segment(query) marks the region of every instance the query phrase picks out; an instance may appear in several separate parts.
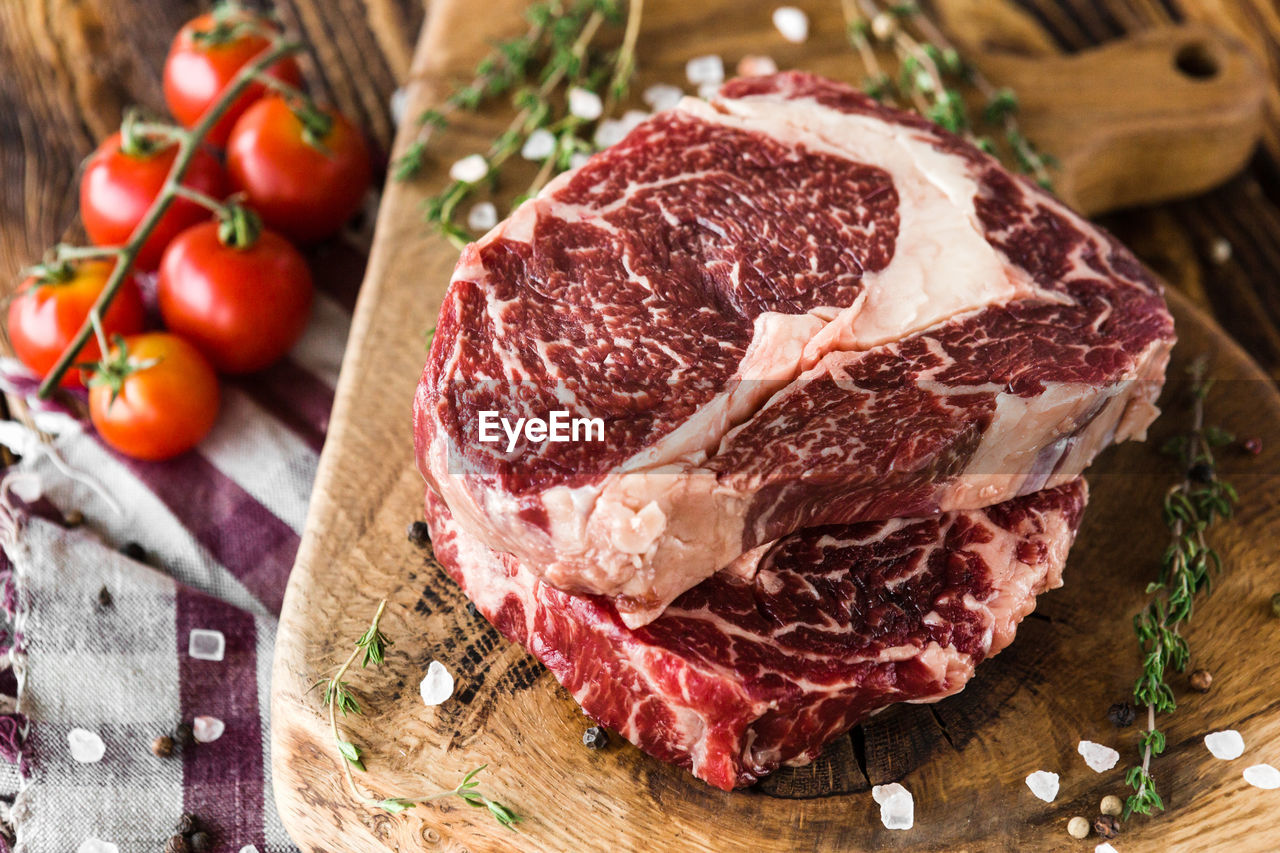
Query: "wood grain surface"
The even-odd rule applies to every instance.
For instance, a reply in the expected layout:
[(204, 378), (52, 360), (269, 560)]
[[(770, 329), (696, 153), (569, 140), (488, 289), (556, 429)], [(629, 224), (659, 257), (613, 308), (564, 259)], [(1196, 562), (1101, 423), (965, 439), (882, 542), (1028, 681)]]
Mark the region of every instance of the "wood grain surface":
[[(465, 599), (429, 556), (406, 542), (404, 529), (420, 512), (422, 484), (412, 462), (409, 405), (422, 360), (421, 334), (433, 324), (456, 253), (421, 227), (419, 204), (440, 182), (439, 168), (433, 178), (388, 188), (304, 539), (282, 616), (273, 686), (273, 762), (281, 817), (305, 850), (449, 849), (974, 849), (1073, 850), (1064, 825), (1073, 814), (1094, 815), (1103, 794), (1122, 794), (1123, 766), (1095, 775), (1074, 751), (1080, 737), (1115, 745), (1131, 760), (1137, 732), (1114, 730), (1106, 720), (1106, 707), (1127, 695), (1138, 670), (1130, 621), (1164, 544), (1158, 498), (1170, 482), (1169, 463), (1154, 450), (1182, 413), (1175, 387), (1166, 396), (1170, 413), (1149, 443), (1112, 450), (1090, 473), (1095, 498), (1068, 567), (1066, 589), (1046, 595), (1009, 650), (983, 666), (966, 691), (934, 706), (908, 706), (885, 713), (837, 741), (813, 766), (779, 773), (752, 789), (727, 795), (618, 741), (600, 753), (586, 750), (579, 739), (588, 722), (550, 675), (465, 608)], [(1269, 614), (1280, 490), (1280, 401), (1271, 382), (1217, 326), (1182, 298), (1172, 299), (1182, 336), (1174, 376), (1190, 354), (1211, 350), (1221, 382), (1209, 405), (1226, 427), (1262, 437), (1264, 456), (1228, 455), (1222, 469), (1241, 489), (1245, 508), (1219, 539), (1231, 571), (1198, 614), (1191, 636), (1197, 663), (1215, 672), (1215, 689), (1204, 697), (1177, 686), (1182, 708), (1169, 722), (1170, 749), (1157, 765), (1170, 813), (1126, 825), (1121, 850), (1274, 849), (1274, 796), (1246, 786), (1239, 774), (1247, 759), (1229, 763), (1212, 760), (1198, 739), (1212, 728), (1237, 727), (1250, 745), (1250, 761), (1280, 761), (1280, 697), (1265, 673), (1280, 648), (1280, 630)], [(769, 3), (650, 1), (641, 57), (643, 83), (679, 77), (685, 58), (714, 49), (731, 61), (748, 52), (770, 52), (780, 63), (847, 77), (853, 73), (834, 16), (815, 14), (811, 42), (798, 49), (770, 36)], [(352, 686), (368, 713), (343, 723), (366, 751), (363, 784), (381, 796), (413, 796), (450, 787), (470, 768), (487, 761), (483, 789), (525, 816), (518, 837), (454, 800), (393, 817), (356, 806), (343, 786), (313, 683), (331, 672), (384, 596), (390, 600), (384, 631), (395, 641), (384, 667), (353, 675)], [(439, 2), (416, 58), (411, 102), (419, 108), (439, 100), (447, 80), (473, 63), (484, 38), (512, 25), (497, 3), (484, 20), (463, 2)], [(916, 828), (903, 834), (882, 829), (868, 788), (900, 779), (916, 794)], [(504, 118), (495, 110), (469, 121), (440, 142), (437, 167), (477, 149)], [(423, 707), (416, 685), (430, 660), (439, 659), (460, 679), (454, 700), (436, 708)], [(1021, 780), (1036, 768), (1060, 772), (1063, 792), (1052, 806), (1033, 799)]]

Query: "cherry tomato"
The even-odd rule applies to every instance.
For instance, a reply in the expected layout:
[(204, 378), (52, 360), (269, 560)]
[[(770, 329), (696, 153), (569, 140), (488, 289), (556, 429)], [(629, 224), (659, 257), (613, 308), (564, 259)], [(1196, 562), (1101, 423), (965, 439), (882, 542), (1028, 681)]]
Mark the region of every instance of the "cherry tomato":
[[(160, 192), (177, 154), (177, 145), (173, 144), (145, 153), (131, 153), (122, 148), (122, 134), (117, 132), (103, 142), (88, 160), (80, 187), (80, 211), (88, 237), (95, 245), (112, 246), (126, 243)], [(210, 213), (200, 205), (188, 199), (176, 197), (144, 244), (135, 262), (137, 268), (148, 271), (155, 269), (168, 242), (188, 226), (209, 217)], [(195, 154), (184, 178), (183, 185), (218, 199), (226, 195), (226, 176), (218, 160), (203, 149)]]
[(91, 420), (103, 439), (114, 448), (132, 457), (147, 460), (169, 459), (193, 447), (211, 430), (217, 415), (220, 397), (216, 375), (210, 364), (191, 344), (172, 334), (153, 332), (124, 339), (125, 357), (118, 346), (113, 348), (106, 365), (92, 379), (89, 402)]
[(157, 292), (160, 311), (166, 326), (195, 345), (222, 373), (244, 373), (263, 369), (281, 358), (301, 336), (309, 318), (313, 284), (305, 259), (287, 240), (270, 230), (262, 230), (249, 248), (226, 246), (219, 238), (219, 222), (209, 222), (193, 226), (178, 236), (168, 247), (160, 267)]
[(333, 110), (322, 111), (333, 123), (328, 133), (313, 146), (304, 137), (304, 125), (282, 97), (268, 95), (251, 106), (235, 125), (228, 144), (227, 160), (234, 187), (245, 192), (254, 208), (268, 226), (297, 241), (310, 242), (334, 235), (360, 206), (371, 181), (370, 151), (362, 135), (349, 121)]
[[(7, 322), (10, 339), (16, 355), (24, 364), (42, 377), (48, 374), (86, 320), (92, 306), (103, 290), (115, 262), (103, 260), (87, 260), (69, 264), (64, 270), (53, 269), (45, 278), (32, 277), (23, 282), (9, 306)], [(139, 287), (135, 279), (131, 275), (125, 279), (102, 319), (103, 329), (107, 335), (133, 335), (143, 330), (145, 322), (145, 311)], [(96, 361), (101, 355), (95, 335), (78, 352), (75, 362)], [(80, 386), (82, 379), (79, 370), (72, 369), (65, 373), (60, 383), (64, 387)]]

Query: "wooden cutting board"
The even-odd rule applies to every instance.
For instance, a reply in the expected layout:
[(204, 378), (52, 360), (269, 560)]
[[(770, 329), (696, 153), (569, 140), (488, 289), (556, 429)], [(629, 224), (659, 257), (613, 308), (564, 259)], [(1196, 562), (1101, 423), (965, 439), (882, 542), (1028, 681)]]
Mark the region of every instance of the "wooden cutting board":
[[(1153, 446), (1186, 419), (1173, 401), (1149, 443), (1110, 450), (1090, 472), (1094, 497), (1060, 591), (1045, 595), (1011, 648), (983, 666), (965, 692), (935, 705), (894, 708), (840, 739), (809, 768), (782, 771), (751, 790), (725, 794), (619, 741), (596, 753), (580, 745), (587, 719), (548, 673), (465, 608), (465, 599), (428, 555), (405, 541), (405, 527), (421, 515), (422, 483), (412, 461), (410, 402), (456, 251), (425, 230), (419, 205), (442, 181), (440, 167), (428, 180), (388, 186), (303, 540), (282, 613), (274, 671), (272, 756), (277, 803), (285, 824), (304, 851), (359, 851), (437, 849), (625, 850), (824, 849), (1080, 849), (1064, 832), (1071, 815), (1094, 816), (1103, 794), (1123, 794), (1121, 775), (1136, 753), (1136, 729), (1117, 731), (1105, 719), (1109, 704), (1126, 697), (1139, 670), (1131, 622), (1166, 539), (1157, 508), (1173, 472)], [(1268, 597), (1280, 587), (1274, 560), (1280, 540), (1280, 401), (1272, 384), (1212, 322), (1171, 293), (1181, 339), (1171, 376), (1195, 353), (1212, 352), (1219, 383), (1209, 405), (1217, 422), (1263, 441), (1261, 457), (1227, 451), (1221, 468), (1242, 492), (1240, 516), (1216, 537), (1229, 570), (1189, 631), (1196, 664), (1215, 673), (1213, 692), (1193, 695), (1177, 680), (1180, 709), (1167, 723), (1170, 748), (1155, 766), (1170, 812), (1126, 824), (1120, 850), (1275, 849), (1280, 794), (1247, 787), (1239, 772), (1248, 762), (1280, 763), (1280, 697), (1271, 663), (1280, 655), (1280, 620), (1270, 618)], [(1063, 161), (1059, 189), (1090, 212), (1194, 192), (1225, 177), (1246, 159), (1256, 133), (1262, 78), (1252, 58), (1212, 30), (1165, 30), (1073, 58), (1050, 55), (1035, 26), (1000, 3), (957, 0), (941, 4), (941, 16), (981, 62), (1020, 91), (1028, 131)], [(814, 33), (803, 47), (784, 43), (770, 25), (771, 2), (648, 0), (637, 90), (655, 81), (682, 82), (686, 58), (717, 51), (730, 66), (746, 53), (769, 54), (781, 64), (853, 80), (857, 66), (843, 46), (836, 3), (808, 3)], [(343, 721), (352, 738), (366, 748), (364, 784), (384, 797), (453, 787), (466, 770), (486, 762), (481, 788), (524, 816), (517, 836), (454, 799), (395, 816), (360, 808), (343, 788), (315, 682), (330, 675), (384, 597), (390, 601), (383, 629), (395, 642), (383, 667), (350, 677), (365, 714)], [(463, 0), (435, 2), (417, 54), (408, 115), (436, 102), (484, 50), (485, 41), (516, 30), (515, 0), (491, 4), (482, 15)], [(901, 779), (916, 797), (916, 827), (907, 833), (883, 830), (869, 787)], [(479, 149), (507, 119), (496, 109), (440, 139), (438, 167)], [(454, 699), (434, 709), (423, 707), (416, 686), (432, 659), (442, 660), (459, 680)], [(1233, 726), (1243, 733), (1249, 752), (1235, 763), (1212, 760), (1199, 740), (1206, 731)], [(1114, 745), (1125, 762), (1106, 774), (1093, 774), (1074, 751), (1081, 737)], [(1033, 798), (1021, 780), (1037, 768), (1061, 773), (1063, 790), (1051, 806)]]

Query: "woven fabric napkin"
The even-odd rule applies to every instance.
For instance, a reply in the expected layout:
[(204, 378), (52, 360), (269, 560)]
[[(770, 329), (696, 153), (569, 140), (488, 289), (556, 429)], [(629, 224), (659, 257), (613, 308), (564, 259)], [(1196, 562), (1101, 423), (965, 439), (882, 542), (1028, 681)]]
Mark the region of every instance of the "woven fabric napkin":
[[(38, 415), (38, 424), (60, 432), (49, 453), (17, 424), (6, 423), (0, 441), (26, 452), (0, 486), (4, 543), (3, 598), (9, 625), (1, 648), (11, 669), (0, 678), (0, 736), (0, 796), (13, 802), (8, 816), (19, 851), (30, 853), (153, 853), (163, 849), (183, 812), (195, 814), (210, 831), (219, 851), (294, 851), (274, 809), (269, 762), (269, 691), (276, 620), (303, 526), (361, 271), (360, 255), (348, 247), (335, 245), (313, 264), (319, 285), (312, 323), (286, 361), (250, 378), (224, 383), (222, 412), (212, 434), (194, 451), (165, 463), (140, 463), (113, 452), (81, 424), (57, 412)], [(152, 754), (152, 739), (196, 718), (223, 732), (216, 740), (179, 749), (168, 759)], [(191, 656), (192, 631), (219, 631), (226, 646), (219, 661)], [(71, 742), (95, 744), (95, 735), (106, 749), (98, 761), (77, 761)], [(83, 524), (66, 523), (78, 512)]]

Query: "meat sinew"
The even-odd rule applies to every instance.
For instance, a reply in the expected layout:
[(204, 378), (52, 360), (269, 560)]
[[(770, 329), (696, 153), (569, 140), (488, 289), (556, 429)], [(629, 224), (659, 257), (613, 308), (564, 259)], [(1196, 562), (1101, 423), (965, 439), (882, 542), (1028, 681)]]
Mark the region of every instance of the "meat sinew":
[(824, 745), (882, 707), (899, 701), (930, 702), (959, 691), (973, 674), (974, 665), (1010, 644), (1019, 621), (1034, 608), (1036, 594), (1057, 586), (1086, 501), (1085, 481), (1079, 480), (982, 509), (931, 517), (813, 528), (783, 538), (768, 548), (750, 582), (719, 573), (683, 594), (656, 620), (640, 628), (627, 629), (609, 598), (578, 597), (550, 587), (514, 556), (493, 551), (466, 532), (434, 494), (427, 498), (427, 516), (437, 557), (492, 625), (537, 656), (593, 718), (613, 728), (652, 755), (685, 768), (712, 785), (726, 789), (746, 785), (786, 763), (805, 763), (816, 756)]
[[(1105, 445), (1145, 433), (1173, 339), (1172, 322), (1157, 284), (1115, 240), (976, 149), (919, 118), (885, 108), (844, 86), (798, 72), (731, 82), (709, 103), (690, 99), (642, 124), (623, 141), (550, 185), (462, 255), (446, 297), (415, 404), (420, 469), (454, 518), (448, 528), (475, 556), (500, 551), (527, 586), (535, 577), (564, 591), (610, 596), (620, 621), (634, 628), (656, 618), (669, 602), (723, 568), (749, 580), (770, 543), (803, 528), (973, 510), (1071, 482)], [(546, 418), (556, 410), (603, 421), (603, 441), (480, 442), (479, 413)], [(770, 761), (748, 755), (738, 773), (753, 774)], [(544, 586), (528, 586), (538, 601), (552, 595)]]

